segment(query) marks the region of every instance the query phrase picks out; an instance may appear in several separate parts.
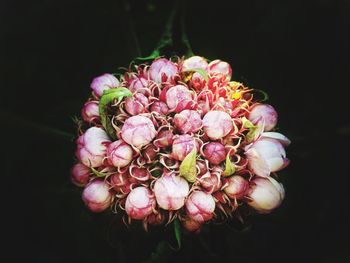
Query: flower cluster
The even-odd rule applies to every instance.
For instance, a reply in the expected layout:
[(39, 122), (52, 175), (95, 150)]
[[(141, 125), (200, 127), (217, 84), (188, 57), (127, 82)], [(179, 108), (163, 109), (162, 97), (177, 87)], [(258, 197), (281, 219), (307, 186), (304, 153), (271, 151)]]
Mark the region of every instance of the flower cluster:
[(84, 187), (83, 200), (90, 211), (99, 212), (111, 207), (114, 212), (122, 211), (129, 222), (142, 219), (144, 226), (166, 224), (177, 218), (188, 231), (198, 232), (202, 224), (212, 220), (221, 221), (233, 216), (240, 217), (247, 212), (269, 213), (280, 205), (284, 197), (284, 188), (276, 179), (275, 173), (288, 165), (285, 148), (291, 142), (285, 136), (274, 131), (277, 123), (277, 113), (271, 105), (265, 104), (254, 99), (254, 90), (246, 87), (241, 83), (231, 80), (232, 69), (229, 64), (218, 59), (208, 63), (204, 57), (194, 56), (186, 59), (180, 58), (174, 59), (158, 58), (150, 64), (133, 65), (120, 76), (105, 74), (94, 79), (91, 84), (92, 94), (82, 109), (82, 119), (79, 123), (76, 156), (78, 160), (71, 170), (72, 180), (76, 185)]

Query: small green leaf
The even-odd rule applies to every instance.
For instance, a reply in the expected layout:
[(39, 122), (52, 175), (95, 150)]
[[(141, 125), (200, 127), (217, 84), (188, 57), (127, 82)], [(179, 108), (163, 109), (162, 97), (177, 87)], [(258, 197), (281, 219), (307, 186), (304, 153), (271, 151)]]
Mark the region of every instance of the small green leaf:
[(242, 119), (243, 123), (243, 127), (249, 130), (246, 136), (247, 141), (249, 142), (253, 141), (256, 135), (256, 133), (260, 132), (260, 130), (258, 126), (254, 124), (244, 117)]
[(209, 79), (208, 77), (208, 73), (203, 69), (199, 68), (192, 68), (194, 69), (190, 69), (183, 71), (186, 72), (196, 72), (198, 73), (204, 78), (207, 83)]
[(91, 171), (98, 177), (107, 177), (105, 176), (112, 174), (110, 173), (105, 173), (97, 171), (95, 168), (91, 167)]
[(196, 170), (196, 155), (197, 153), (195, 145), (192, 150), (185, 158), (182, 162), (179, 169), (180, 172), (180, 176), (183, 176), (187, 181), (192, 183), (195, 182), (196, 178), (197, 171)]
[(225, 166), (225, 170), (222, 175), (226, 177), (231, 175), (235, 173), (235, 166), (231, 161), (229, 153), (228, 153), (226, 157)]
[(101, 121), (101, 122), (107, 133), (112, 139), (116, 139), (115, 131), (111, 123), (111, 122), (106, 114), (106, 107), (109, 103), (113, 102), (114, 99), (118, 99), (118, 103), (119, 102), (125, 97), (130, 97), (132, 96), (132, 92), (128, 89), (124, 87), (120, 87), (116, 88), (105, 90), (100, 100), (99, 105), (99, 113)]
[(176, 241), (177, 239), (178, 249), (182, 248), (181, 247), (181, 225), (178, 219), (175, 219), (174, 222), (174, 230)]
[(254, 124), (245, 117), (242, 118), (243, 126), (243, 127), (249, 129), (255, 127)]

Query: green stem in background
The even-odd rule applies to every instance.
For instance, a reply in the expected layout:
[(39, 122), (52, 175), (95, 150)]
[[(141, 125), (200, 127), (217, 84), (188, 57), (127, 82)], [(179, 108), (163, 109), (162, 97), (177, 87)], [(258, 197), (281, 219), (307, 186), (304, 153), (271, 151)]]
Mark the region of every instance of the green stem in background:
[(186, 48), (186, 57), (190, 57), (194, 55), (189, 39), (187, 34), (186, 27), (185, 19), (186, 15), (186, 1), (183, 0), (181, 3), (182, 4), (181, 7), (182, 10), (181, 15), (181, 38), (182, 42)]
[(147, 60), (152, 60), (158, 58), (161, 54), (161, 50), (166, 47), (168, 46), (172, 46), (173, 44), (173, 36), (172, 32), (173, 30), (174, 18), (178, 10), (178, 1), (175, 1), (174, 5), (170, 14), (167, 22), (162, 36), (156, 47), (149, 56), (145, 57), (137, 57), (136, 60), (144, 61)]

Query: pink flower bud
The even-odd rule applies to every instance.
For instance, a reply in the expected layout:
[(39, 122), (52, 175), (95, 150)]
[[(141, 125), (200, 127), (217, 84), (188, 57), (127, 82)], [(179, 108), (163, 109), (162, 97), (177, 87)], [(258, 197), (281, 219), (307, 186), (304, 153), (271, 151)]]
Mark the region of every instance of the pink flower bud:
[(289, 161), (286, 157), (286, 153), (284, 148), (282, 144), (276, 139), (261, 137), (256, 141), (252, 144), (248, 145), (245, 149), (245, 153), (248, 159), (248, 163), (249, 167), (256, 175), (260, 176), (265, 177), (269, 176), (271, 172), (275, 172), (281, 170), (289, 164)]
[(189, 186), (187, 182), (183, 177), (177, 176), (173, 174), (165, 174), (155, 181), (154, 187), (154, 191), (157, 202), (160, 207), (166, 210), (177, 210), (184, 206), (185, 199), (189, 192)]
[(162, 115), (167, 115), (169, 113), (169, 109), (167, 105), (168, 104), (164, 104), (166, 103), (159, 101), (157, 101), (153, 103), (150, 108), (151, 112), (156, 112)]
[(180, 221), (182, 222), (182, 226), (188, 231), (190, 232), (199, 233), (201, 225), (201, 223), (188, 217), (185, 218), (187, 219)]
[(131, 92), (132, 90), (132, 93), (141, 93), (145, 95), (149, 94), (148, 81), (146, 78), (140, 77), (133, 77), (128, 83), (128, 87)]
[(142, 152), (142, 156), (146, 162), (146, 163), (150, 163), (154, 162), (157, 158), (158, 153), (157, 148), (157, 147), (152, 144), (149, 144)]
[(232, 199), (237, 198), (237, 199), (241, 198), (245, 195), (249, 185), (248, 181), (243, 178), (242, 176), (236, 175), (228, 178), (226, 178), (224, 180), (224, 189), (223, 189), (227, 196)]
[(108, 163), (113, 166), (121, 168), (126, 166), (132, 161), (133, 157), (133, 151), (131, 147), (123, 141), (122, 140), (118, 140), (108, 145), (107, 152)]
[(137, 182), (133, 177), (129, 176), (131, 175), (127, 172), (123, 173), (118, 173), (112, 174), (110, 177), (109, 176), (111, 185), (116, 192), (124, 194), (128, 194), (131, 190), (137, 183)]
[(277, 113), (274, 108), (270, 105), (266, 104), (256, 104), (251, 110), (249, 114), (248, 118), (253, 124), (257, 124), (260, 120), (264, 120), (264, 131), (270, 131), (276, 126), (278, 117)]
[(106, 148), (105, 144), (111, 141), (105, 131), (101, 128), (95, 127), (91, 127), (82, 135), (78, 138), (77, 143), (76, 157), (86, 166), (91, 167), (98, 167), (102, 165), (104, 158), (106, 154)]
[(226, 77), (226, 80), (230, 80), (231, 79), (232, 71), (231, 67), (228, 63), (217, 59), (209, 63), (209, 71), (210, 73), (219, 74)]
[(163, 129), (158, 133), (157, 138), (154, 142), (154, 144), (158, 147), (164, 148), (172, 145), (173, 141), (173, 136), (174, 138), (173, 132), (170, 130), (165, 130)]
[(194, 69), (202, 69), (207, 70), (208, 66), (208, 63), (205, 59), (205, 58), (198, 56), (193, 56), (189, 58), (185, 60), (184, 61), (182, 67), (183, 72), (184, 71)]
[(185, 109), (189, 109), (191, 106), (193, 101), (192, 100), (192, 96), (191, 91), (185, 86), (181, 85), (177, 85), (172, 87), (166, 92), (165, 98), (166, 96), (166, 102), (171, 111), (180, 112)]
[(82, 196), (83, 200), (85, 204), (91, 211), (96, 212), (100, 212), (108, 208), (111, 204), (112, 199), (112, 195), (109, 190), (109, 185), (104, 181), (100, 179), (96, 179), (98, 180), (91, 181), (84, 189)]
[(134, 166), (130, 168), (130, 175), (137, 180), (143, 182), (147, 181), (151, 176), (150, 172), (146, 169), (141, 167), (138, 167)]
[(137, 115), (141, 113), (147, 112), (147, 107), (148, 109), (149, 102), (147, 97), (141, 93), (137, 93), (132, 96), (134, 97), (129, 97), (125, 99), (125, 110), (131, 115)]
[(126, 212), (130, 218), (138, 220), (142, 220), (143, 219), (152, 213), (155, 203), (154, 197), (152, 193), (148, 188), (142, 186), (140, 187), (134, 188), (129, 194), (126, 199), (125, 208)]
[(215, 164), (219, 164), (223, 161), (224, 161), (226, 157), (226, 153), (224, 145), (218, 142), (210, 142), (204, 146), (204, 156), (210, 163)]
[(172, 62), (164, 58), (160, 58), (152, 62), (152, 63), (149, 70), (150, 79), (157, 83), (160, 83), (171, 82), (178, 72), (178, 69), (176, 65)]
[(147, 217), (147, 223), (151, 225), (160, 225), (164, 223), (165, 219), (165, 218), (164, 214), (158, 211), (156, 212), (158, 213), (155, 212), (151, 214)]
[(196, 147), (198, 151), (198, 144), (195, 139), (191, 136), (187, 134), (183, 135), (179, 135), (175, 137), (174, 138), (173, 144), (172, 147), (172, 157), (177, 160), (181, 161), (192, 151), (193, 147)]
[(280, 205), (284, 198), (285, 192), (282, 184), (281, 184), (271, 177), (265, 178), (257, 177), (251, 181), (250, 188), (248, 194), (250, 201), (247, 202), (248, 204), (260, 213), (269, 213)]
[(71, 172), (71, 179), (74, 184), (78, 186), (84, 186), (89, 182), (90, 178), (91, 171), (90, 168), (80, 163), (77, 163), (72, 167)]
[(189, 133), (194, 133), (198, 131), (202, 126), (202, 122), (200, 114), (193, 110), (184, 110), (179, 113), (175, 115), (173, 120), (174, 124), (174, 125), (182, 134)]
[(118, 87), (120, 84), (117, 78), (110, 74), (107, 73), (95, 78), (94, 78), (91, 84), (91, 88), (96, 96), (99, 97), (100, 97), (103, 95), (103, 91), (109, 89)]
[(204, 174), (198, 179), (201, 184), (202, 188), (203, 188), (210, 193), (216, 192), (217, 191), (221, 188), (222, 184), (220, 180), (220, 175), (218, 174), (207, 172)]
[(230, 116), (230, 115), (225, 112), (221, 111), (210, 111), (204, 116), (203, 121), (203, 125), (204, 131), (209, 138), (213, 140), (216, 140), (225, 137), (232, 130), (233, 126), (232, 120)]
[(89, 101), (85, 103), (83, 108), (82, 109), (81, 113), (83, 120), (90, 123), (94, 121), (99, 120), (99, 109), (98, 102), (96, 101)]
[(215, 202), (212, 196), (212, 195), (206, 193), (202, 191), (195, 191), (187, 198), (185, 207), (187, 215), (192, 219), (202, 223), (209, 220), (213, 217), (213, 213), (215, 209)]
[(141, 148), (142, 146), (146, 145), (152, 141), (156, 135), (156, 131), (154, 126), (152, 122), (149, 118), (143, 116), (137, 115), (138, 116), (133, 116), (127, 119), (124, 124), (121, 131), (121, 136), (124, 141), (133, 146), (137, 148)]

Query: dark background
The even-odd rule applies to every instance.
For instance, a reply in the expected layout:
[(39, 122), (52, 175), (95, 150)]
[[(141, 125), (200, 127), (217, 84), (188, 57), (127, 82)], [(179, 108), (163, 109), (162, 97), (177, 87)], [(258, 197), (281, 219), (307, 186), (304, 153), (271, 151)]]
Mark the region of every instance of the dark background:
[[(114, 72), (121, 66), (126, 67), (137, 54), (136, 35), (142, 55), (148, 55), (157, 43), (172, 6), (172, 1), (93, 1), (49, 0), (37, 1), (13, 0), (0, 2), (0, 34), (1, 138), (2, 201), (3, 237), (12, 262), (133, 262), (137, 262), (148, 259), (161, 240), (175, 245), (172, 229), (154, 229), (146, 234), (138, 225), (126, 230), (119, 218), (108, 213), (95, 215), (88, 212), (81, 200), (81, 191), (70, 183), (69, 170), (74, 161), (74, 142), (63, 134), (56, 134), (55, 129), (69, 133), (76, 132), (71, 117), (78, 114), (90, 91), (89, 86), (92, 78), (106, 72)], [(183, 235), (183, 248), (177, 252), (165, 248), (163, 260), (170, 262), (184, 262), (196, 260), (206, 262), (349, 262), (348, 210), (350, 123), (347, 91), (349, 87), (349, 1), (314, 0), (308, 1), (260, 1), (256, 0), (236, 1), (192, 1), (186, 4), (186, 28), (195, 53), (212, 59), (220, 58), (232, 64), (234, 79), (269, 93), (271, 103), (278, 110), (280, 131), (294, 141), (287, 151), (292, 163), (281, 175), (287, 194), (283, 205), (271, 214), (252, 218), (242, 228), (233, 223), (229, 225), (208, 227), (199, 235)], [(179, 17), (175, 21), (175, 37), (179, 37)], [(180, 52), (184, 49), (176, 42), (173, 50)]]

